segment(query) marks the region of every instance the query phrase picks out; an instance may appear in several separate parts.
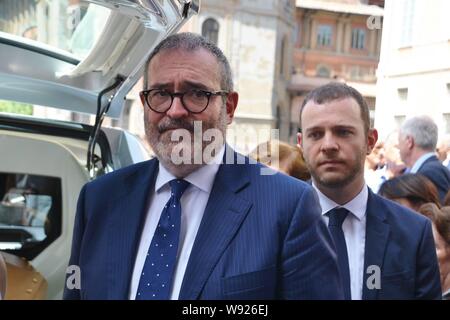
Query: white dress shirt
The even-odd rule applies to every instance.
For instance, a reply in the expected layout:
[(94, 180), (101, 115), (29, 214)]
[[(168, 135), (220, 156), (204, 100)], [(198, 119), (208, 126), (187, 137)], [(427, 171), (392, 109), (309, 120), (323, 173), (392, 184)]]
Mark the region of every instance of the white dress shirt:
[[(225, 146), (221, 150), (214, 159), (211, 164), (205, 165), (183, 179), (191, 183), (190, 184), (180, 199), (182, 210), (180, 233), (177, 262), (175, 268), (172, 289), (171, 287), (170, 299), (174, 300), (178, 299), (179, 294), (189, 258), (209, 197), (214, 181), (225, 151)], [(129, 299), (135, 299), (141, 275), (149, 248), (163, 209), (170, 197), (170, 190), (169, 181), (176, 178), (159, 163), (159, 170), (152, 193), (152, 197), (141, 237), (133, 271), (129, 295)]]
[(322, 193), (313, 182), (313, 186), (317, 193), (321, 208), (323, 217), (328, 225), (328, 218), (325, 214), (336, 207), (343, 207), (350, 212), (344, 221), (342, 227), (344, 233), (347, 249), (349, 263), (350, 281), (351, 296), (352, 300), (362, 300), (362, 295), (364, 268), (365, 240), (366, 228), (366, 212), (368, 197), (368, 188), (366, 183), (358, 195), (350, 201), (342, 206), (339, 205)]

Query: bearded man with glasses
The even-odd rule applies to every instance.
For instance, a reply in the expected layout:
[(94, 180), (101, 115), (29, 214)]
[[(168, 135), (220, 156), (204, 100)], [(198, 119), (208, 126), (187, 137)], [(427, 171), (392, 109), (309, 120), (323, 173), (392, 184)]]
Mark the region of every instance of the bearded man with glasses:
[[(140, 95), (144, 108), (144, 119), (147, 138), (156, 155), (155, 159), (114, 172), (87, 184), (81, 192), (75, 226), (70, 265), (79, 265), (81, 273), (81, 288), (65, 289), (65, 299), (217, 299), (338, 299), (343, 297), (332, 241), (320, 214), (317, 200), (310, 186), (296, 179), (280, 174), (262, 175), (264, 165), (253, 163), (233, 150), (225, 141), (227, 125), (231, 124), (238, 101), (238, 93), (234, 91), (229, 63), (220, 49), (199, 35), (188, 33), (180, 33), (163, 40), (152, 52), (145, 67), (144, 88)], [(181, 149), (183, 163), (175, 161)], [(201, 144), (196, 149), (196, 139), (199, 132)], [(196, 132), (199, 123), (201, 130)]]

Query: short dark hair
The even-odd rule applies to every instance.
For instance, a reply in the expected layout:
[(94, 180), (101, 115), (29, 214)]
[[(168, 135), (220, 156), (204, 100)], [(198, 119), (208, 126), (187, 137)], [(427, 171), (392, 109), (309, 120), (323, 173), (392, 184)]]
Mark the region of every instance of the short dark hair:
[(144, 72), (144, 89), (148, 89), (148, 69), (152, 59), (159, 53), (165, 50), (171, 50), (182, 49), (188, 51), (193, 51), (201, 49), (205, 49), (218, 59), (217, 60), (221, 68), (219, 72), (221, 85), (221, 89), (229, 92), (233, 91), (233, 83), (231, 67), (227, 59), (219, 47), (202, 36), (194, 33), (184, 32), (186, 33), (179, 33), (171, 35), (159, 43), (152, 52), (146, 62)]
[(299, 126), (301, 129), (301, 123), (302, 113), (305, 105), (311, 100), (316, 103), (321, 104), (332, 101), (336, 100), (340, 100), (346, 98), (351, 98), (355, 99), (358, 104), (360, 108), (361, 117), (363, 121), (364, 127), (366, 134), (367, 134), (370, 128), (370, 114), (369, 109), (367, 103), (361, 94), (354, 88), (343, 83), (333, 82), (324, 85), (319, 87), (309, 92), (305, 98), (301, 106), (299, 120)]

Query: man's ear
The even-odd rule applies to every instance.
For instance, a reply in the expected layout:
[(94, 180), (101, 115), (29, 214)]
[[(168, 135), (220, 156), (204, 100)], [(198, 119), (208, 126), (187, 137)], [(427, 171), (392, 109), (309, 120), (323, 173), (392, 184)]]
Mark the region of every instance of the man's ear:
[(405, 138), (408, 149), (410, 150), (414, 148), (415, 144), (414, 138), (411, 136), (406, 136), (406, 138)]
[(302, 149), (302, 133), (300, 132), (298, 133), (297, 134), (297, 142), (298, 146)]
[(145, 109), (146, 104), (144, 95), (141, 93), (139, 95), (141, 102), (142, 105)]
[(238, 93), (233, 91), (234, 92), (230, 92), (227, 96), (226, 103), (227, 119), (227, 123), (228, 125), (232, 123), (234, 117), (234, 113), (237, 107), (238, 103), (239, 97)]
[(375, 145), (378, 140), (378, 134), (377, 130), (373, 128), (374, 129), (369, 129), (369, 131), (367, 137), (367, 147), (366, 154), (369, 155), (372, 151), (375, 146)]

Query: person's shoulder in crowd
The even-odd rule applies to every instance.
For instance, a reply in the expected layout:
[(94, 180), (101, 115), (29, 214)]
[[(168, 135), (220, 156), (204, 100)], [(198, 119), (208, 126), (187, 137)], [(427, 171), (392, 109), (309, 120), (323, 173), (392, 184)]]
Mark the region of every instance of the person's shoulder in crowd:
[(395, 223), (399, 227), (398, 231), (403, 231), (409, 234), (411, 233), (413, 235), (411, 228), (421, 228), (430, 220), (422, 215), (394, 201), (388, 199), (376, 194), (372, 193), (369, 196), (374, 198), (369, 199), (369, 205), (376, 204), (377, 208), (385, 214), (387, 221), (391, 223)]
[[(378, 214), (384, 218), (383, 223), (388, 225), (387, 231), (389, 241), (386, 250), (383, 267), (385, 278), (381, 280), (386, 284), (381, 288), (380, 299), (391, 299), (395, 297), (403, 299), (440, 299), (442, 294), (440, 284), (439, 267), (438, 265), (432, 232), (432, 224), (429, 219), (412, 210), (397, 203), (374, 194), (370, 194), (369, 202), (376, 203), (375, 208), (367, 208), (374, 214)], [(395, 280), (386, 276), (395, 274)], [(395, 282), (391, 281), (397, 281), (398, 283), (392, 286)]]
[(438, 190), (441, 203), (443, 203), (446, 194), (450, 188), (450, 172), (436, 157), (432, 157), (425, 161), (423, 165), (419, 168), (418, 173), (422, 174), (430, 179), (434, 183)]
[(436, 156), (432, 156), (425, 161), (419, 169), (418, 171), (425, 170), (432, 167), (442, 169), (446, 169), (446, 167), (440, 162)]

